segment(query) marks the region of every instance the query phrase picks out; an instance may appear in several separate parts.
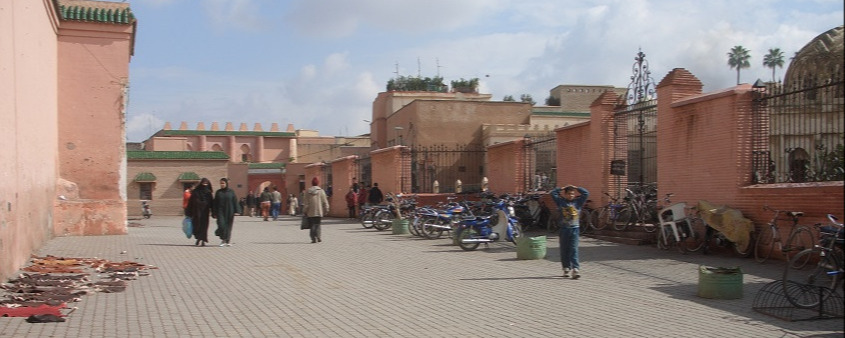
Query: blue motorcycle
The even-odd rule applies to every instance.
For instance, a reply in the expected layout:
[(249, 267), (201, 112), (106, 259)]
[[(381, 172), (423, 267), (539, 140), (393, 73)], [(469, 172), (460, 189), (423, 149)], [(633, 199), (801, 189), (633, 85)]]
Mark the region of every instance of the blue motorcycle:
[(476, 250), (481, 243), (487, 244), (500, 241), (504, 239), (515, 244), (518, 239), (522, 236), (522, 229), (514, 213), (513, 207), (511, 202), (503, 198), (496, 201), (493, 205), (494, 214), (487, 216), (481, 216), (470, 219), (461, 220), (458, 229), (458, 244), (463, 250), (468, 251)]

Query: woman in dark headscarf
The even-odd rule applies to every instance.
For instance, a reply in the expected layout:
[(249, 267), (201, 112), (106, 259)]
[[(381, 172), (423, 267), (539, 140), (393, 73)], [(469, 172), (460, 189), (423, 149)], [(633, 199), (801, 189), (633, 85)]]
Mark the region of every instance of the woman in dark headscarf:
[(222, 241), (220, 246), (230, 246), (231, 233), (235, 214), (241, 213), (241, 208), (237, 197), (233, 189), (228, 188), (228, 178), (220, 178), (220, 189), (216, 191), (212, 211), (212, 217), (216, 218), (217, 228), (215, 235), (219, 236)]
[(188, 205), (188, 214), (190, 215), (193, 227), (193, 234), (196, 239), (195, 246), (204, 246), (208, 241), (207, 230), (208, 232), (209, 218), (213, 200), (211, 181), (206, 178), (202, 178), (200, 182), (194, 189), (191, 194)]

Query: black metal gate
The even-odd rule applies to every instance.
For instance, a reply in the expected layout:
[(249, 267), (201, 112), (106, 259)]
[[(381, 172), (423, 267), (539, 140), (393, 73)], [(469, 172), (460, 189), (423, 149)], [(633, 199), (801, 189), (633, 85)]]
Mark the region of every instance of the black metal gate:
[(355, 162), (355, 171), (353, 175), (361, 185), (365, 187), (373, 183), (372, 180), (372, 171), (371, 158), (368, 153), (365, 155), (359, 155), (358, 159)]
[(529, 137), (524, 147), (526, 163), (523, 180), (523, 191), (548, 191), (555, 185), (556, 179), (556, 164), (557, 154), (556, 135), (552, 131), (551, 134)]
[(643, 52), (639, 51), (636, 57), (626, 99), (627, 105), (614, 113), (613, 126), (613, 133), (610, 168), (615, 182), (609, 182), (611, 187), (615, 187), (617, 196), (623, 195), (623, 188), (642, 191), (645, 186), (651, 186), (654, 190), (657, 186), (657, 99), (654, 82), (650, 75), (649, 67)]
[[(485, 175), (485, 164), (486, 149), (480, 146), (470, 145), (457, 145), (450, 147), (443, 145), (434, 145), (430, 146), (417, 146), (411, 149), (411, 192), (416, 193), (432, 193), (436, 190), (440, 193), (456, 193), (456, 184), (459, 179), (462, 183), (461, 192), (481, 192), (481, 180)], [(439, 189), (434, 189), (436, 184)]]
[(656, 187), (657, 177), (657, 114), (656, 99), (635, 104), (615, 113), (613, 123), (612, 163), (616, 163), (616, 169), (625, 168), (624, 173), (616, 171), (616, 187), (640, 188), (644, 186), (651, 186)]

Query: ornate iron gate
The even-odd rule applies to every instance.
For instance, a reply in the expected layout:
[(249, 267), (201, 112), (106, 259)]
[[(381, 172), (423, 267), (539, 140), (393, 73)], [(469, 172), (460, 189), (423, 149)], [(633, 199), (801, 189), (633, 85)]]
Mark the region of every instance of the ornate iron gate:
[(625, 187), (639, 190), (646, 186), (651, 186), (656, 189), (657, 177), (657, 102), (656, 93), (644, 53), (639, 51), (636, 57), (626, 99), (627, 105), (614, 113), (612, 148), (611, 173), (615, 178), (615, 182), (611, 182), (611, 186), (615, 186), (617, 196), (622, 194)]
[[(435, 145), (431, 146), (417, 146), (411, 149), (411, 192), (416, 193), (431, 193), (435, 192), (446, 193), (456, 193), (456, 183), (459, 179), (462, 184), (461, 192), (476, 192), (481, 191), (481, 182), (485, 174), (485, 161), (486, 151), (483, 147), (471, 145), (457, 145), (453, 147), (449, 147), (442, 145)], [(435, 182), (439, 188), (435, 190)]]

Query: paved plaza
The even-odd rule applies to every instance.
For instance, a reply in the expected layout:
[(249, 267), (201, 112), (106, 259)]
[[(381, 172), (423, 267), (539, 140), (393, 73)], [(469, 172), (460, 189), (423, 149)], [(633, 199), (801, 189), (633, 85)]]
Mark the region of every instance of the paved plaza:
[[(51, 239), (37, 255), (136, 261), (159, 268), (131, 282), (124, 293), (93, 293), (70, 305), (78, 307), (63, 323), (29, 324), (22, 318), (0, 318), (0, 337), (843, 337), (843, 319), (788, 322), (751, 309), (757, 292), (780, 275), (782, 261), (763, 264), (729, 255), (683, 255), (675, 251), (662, 251), (650, 246), (635, 246), (581, 238), (582, 279), (562, 279), (556, 236), (548, 236), (546, 259), (518, 261), (514, 245), (499, 244), (466, 253), (446, 239), (428, 240), (364, 228), (349, 219), (324, 219), (322, 243), (311, 244), (307, 232), (298, 229), (298, 218), (288, 217), (272, 223), (249, 217), (236, 217), (231, 247), (218, 247), (216, 238), (206, 247), (197, 247), (181, 233), (181, 217), (154, 216), (148, 220), (133, 220), (127, 236), (67, 237)], [(740, 267), (744, 273), (743, 298), (732, 300), (698, 298), (698, 266)], [(208, 233), (213, 237), (214, 224)]]

